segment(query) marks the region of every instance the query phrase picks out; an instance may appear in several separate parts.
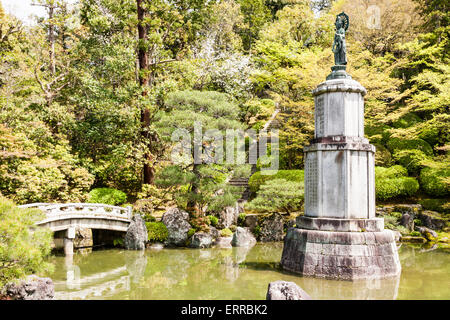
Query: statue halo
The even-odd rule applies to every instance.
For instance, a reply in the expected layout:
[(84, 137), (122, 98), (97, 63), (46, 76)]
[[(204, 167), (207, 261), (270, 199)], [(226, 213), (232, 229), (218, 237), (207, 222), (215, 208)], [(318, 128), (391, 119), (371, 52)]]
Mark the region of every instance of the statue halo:
[(343, 23), (344, 30), (347, 31), (349, 26), (349, 19), (348, 15), (344, 12), (342, 12), (337, 15), (337, 19), (340, 19)]

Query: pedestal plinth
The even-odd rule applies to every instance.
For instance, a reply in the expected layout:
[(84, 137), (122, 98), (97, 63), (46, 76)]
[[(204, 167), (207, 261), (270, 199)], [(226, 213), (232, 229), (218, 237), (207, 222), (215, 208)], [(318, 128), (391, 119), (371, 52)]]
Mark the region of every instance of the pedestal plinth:
[(296, 227), (289, 229), (285, 238), (281, 264), (283, 269), (309, 276), (341, 280), (376, 279), (398, 276), (401, 270), (397, 249), (393, 233), (389, 230), (384, 230), (384, 220), (375, 218), (375, 189), (374, 158), (375, 148), (364, 136), (364, 97), (366, 90), (357, 81), (343, 78), (324, 81), (313, 92), (315, 99), (315, 136), (310, 145), (304, 148), (305, 154), (305, 215), (297, 218)]

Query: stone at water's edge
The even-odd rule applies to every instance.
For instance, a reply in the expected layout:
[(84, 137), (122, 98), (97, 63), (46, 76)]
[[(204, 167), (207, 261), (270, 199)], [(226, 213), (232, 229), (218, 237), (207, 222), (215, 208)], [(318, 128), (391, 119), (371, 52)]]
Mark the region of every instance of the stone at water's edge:
[(190, 247), (195, 248), (210, 248), (213, 242), (213, 238), (210, 233), (201, 232), (197, 232), (192, 236), (191, 241)]
[(216, 239), (215, 246), (219, 248), (232, 248), (232, 247), (231, 243), (233, 238), (231, 237), (220, 237)]
[(386, 230), (379, 232), (336, 232), (290, 228), (285, 238), (281, 262), (283, 269), (306, 276), (312, 276), (321, 278), (345, 280), (368, 279), (381, 279), (400, 275), (401, 267), (393, 232)]
[(188, 232), (191, 227), (190, 223), (188, 222), (189, 218), (189, 214), (181, 209), (175, 208), (171, 208), (164, 213), (161, 220), (168, 229), (168, 238), (165, 245), (172, 246), (184, 246), (188, 238)]
[(284, 221), (280, 213), (275, 213), (264, 219), (261, 224), (260, 235), (259, 240), (263, 242), (282, 241), (284, 237)]
[(235, 247), (245, 247), (252, 246), (256, 244), (256, 240), (252, 233), (246, 228), (238, 227), (237, 228), (235, 232), (234, 232), (231, 244)]
[(438, 237), (438, 234), (433, 230), (426, 227), (417, 227), (417, 231), (421, 233), (428, 241), (436, 241)]
[(145, 223), (142, 218), (139, 214), (135, 214), (132, 218), (129, 226), (125, 236), (124, 243), (125, 248), (129, 250), (145, 250), (145, 244), (148, 239), (148, 232)]
[(4, 294), (14, 300), (52, 300), (55, 294), (53, 281), (49, 278), (41, 278), (33, 275), (24, 280), (23, 280), (16, 284), (14, 283), (10, 283), (6, 285), (4, 290)]
[(267, 300), (312, 300), (310, 296), (302, 289), (298, 285), (293, 282), (281, 281), (276, 281), (269, 283), (266, 299)]

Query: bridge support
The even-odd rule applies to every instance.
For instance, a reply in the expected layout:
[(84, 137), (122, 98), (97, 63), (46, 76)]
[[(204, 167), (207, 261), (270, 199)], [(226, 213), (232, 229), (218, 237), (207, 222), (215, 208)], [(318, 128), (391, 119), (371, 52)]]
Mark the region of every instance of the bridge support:
[(74, 251), (74, 244), (75, 232), (75, 228), (73, 227), (69, 227), (66, 232), (66, 234), (64, 238), (64, 252), (66, 256), (71, 255), (73, 255)]

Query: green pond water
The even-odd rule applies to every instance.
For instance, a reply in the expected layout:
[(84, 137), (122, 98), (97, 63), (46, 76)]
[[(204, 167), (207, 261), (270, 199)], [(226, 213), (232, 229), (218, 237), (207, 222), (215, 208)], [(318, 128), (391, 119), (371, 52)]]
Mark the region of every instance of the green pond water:
[(256, 244), (252, 249), (243, 248), (221, 249), (148, 249), (142, 252), (113, 249), (95, 251), (85, 254), (76, 253), (72, 259), (61, 256), (54, 256), (50, 259), (55, 263), (55, 271), (50, 276), (55, 283), (56, 299), (228, 299), (234, 300), (247, 299), (265, 299), (268, 283), (277, 280), (294, 281), (315, 299), (450, 299), (450, 253), (448, 249), (434, 249), (417, 248), (403, 245), (399, 250), (402, 267), (402, 276), (392, 279), (347, 282), (303, 277), (282, 271), (279, 266), (283, 247), (283, 243)]

